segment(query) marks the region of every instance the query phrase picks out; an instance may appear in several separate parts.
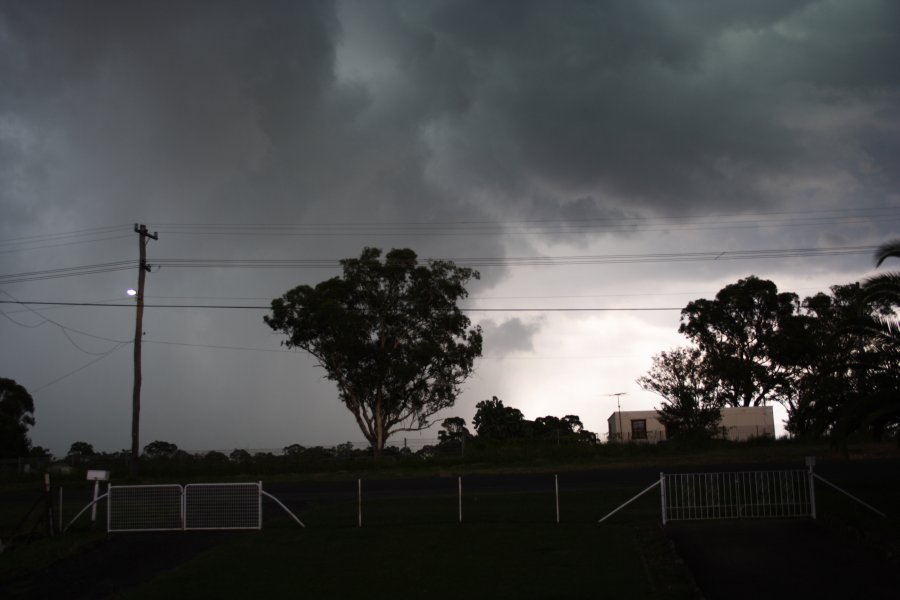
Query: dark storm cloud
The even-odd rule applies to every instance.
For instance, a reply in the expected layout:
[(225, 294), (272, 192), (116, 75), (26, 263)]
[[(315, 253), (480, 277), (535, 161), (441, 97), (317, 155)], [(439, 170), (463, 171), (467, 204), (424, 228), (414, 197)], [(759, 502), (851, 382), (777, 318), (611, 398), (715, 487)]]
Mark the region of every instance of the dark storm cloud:
[[(435, 220), (498, 214), (573, 220), (647, 211), (677, 213), (694, 208), (723, 210), (783, 201), (788, 192), (782, 182), (841, 170), (882, 192), (896, 186), (897, 148), (870, 119), (835, 132), (829, 121), (848, 102), (881, 107), (881, 120), (897, 123), (897, 4), (890, 2), (637, 2), (629, 0), (558, 3), (518, 0), (506, 2), (441, 1), (427, 2), (6, 2), (0, 13), (0, 58), (3, 179), (17, 209), (55, 200), (64, 189), (73, 208), (128, 222), (135, 210), (120, 199), (129, 194), (161, 211), (246, 219), (262, 214), (281, 219), (370, 217), (385, 220), (408, 218)], [(797, 127), (794, 116), (812, 105), (823, 113), (819, 127)]]
[(132, 2), (56, 3), (7, 3), (3, 9), (4, 89), (0, 110), (41, 142), (29, 160), (41, 159), (53, 169), (47, 177), (31, 182), (32, 201), (58, 202), (59, 188), (65, 189), (70, 200), (83, 208), (100, 207), (115, 220), (124, 218), (116, 213), (133, 213), (133, 207), (118, 211), (125, 194), (153, 203), (160, 212), (177, 207), (188, 198), (199, 204), (197, 212), (212, 208), (210, 198), (219, 195), (237, 180), (278, 168), (278, 159), (299, 158), (289, 142), (305, 122), (316, 122), (332, 77), (333, 41), (337, 26), (331, 7), (324, 3), (267, 2), (258, 6), (245, 3), (195, 2), (136, 3)]
[[(864, 233), (838, 225), (802, 230), (686, 231), (611, 240), (562, 232), (552, 236), (504, 235), (527, 221), (577, 222), (655, 214), (686, 215), (772, 208), (797, 210), (899, 203), (898, 3), (886, 0), (646, 1), (413, 0), (283, 1), (0, 1), (0, 240), (125, 223), (272, 223), (499, 222), (486, 230), (383, 236), (371, 232), (290, 237), (163, 233), (150, 247), (150, 258), (337, 258), (357, 255), (363, 246), (413, 247), (421, 257), (496, 257), (556, 252), (552, 244), (585, 244), (594, 252), (657, 252), (794, 245), (809, 230), (810, 243), (877, 244), (880, 222)], [(301, 438), (353, 427), (316, 370), (288, 355), (270, 360), (278, 342), (256, 314), (147, 310), (148, 424), (178, 415), (180, 427), (210, 436), (193, 444), (216, 448), (218, 431), (196, 426), (213, 407), (239, 421), (255, 409), (295, 411), (273, 418), (287, 433), (260, 432), (265, 444)], [(122, 424), (93, 423), (108, 449), (122, 446), (127, 430), (128, 352), (124, 350), (39, 393), (39, 424), (66, 446), (83, 434), (72, 430), (66, 406), (85, 406), (84, 415), (100, 414), (99, 402), (118, 407)], [(508, 284), (510, 298), (579, 293), (595, 284), (648, 289), (672, 278), (723, 279), (743, 267), (722, 263), (659, 269), (657, 265), (596, 269), (486, 269), (470, 292)], [(315, 283), (335, 273), (165, 269), (150, 274), (150, 296), (194, 298), (275, 297), (299, 283)], [(93, 359), (48, 325), (34, 330), (0, 319), (4, 369), (34, 390)], [(0, 274), (135, 258), (135, 240), (127, 225), (121, 240), (26, 251), (21, 244), (0, 252)], [(8, 294), (39, 299), (110, 299), (135, 282), (132, 271), (9, 286)], [(485, 353), (532, 352), (541, 323), (516, 320), (485, 323)], [(59, 309), (60, 323), (113, 340), (130, 339), (131, 314)], [(485, 367), (483, 380), (501, 385), (504, 378)], [(241, 427), (222, 426), (238, 445)]]
[[(898, 78), (895, 56), (900, 52), (895, 24), (900, 19), (897, 4), (889, 2), (590, 2), (559, 3), (517, 2), (444, 2), (430, 12), (414, 9), (409, 12), (432, 37), (431, 46), (464, 63), (458, 96), (466, 99), (466, 111), (446, 116), (449, 131), (444, 150), (454, 156), (454, 166), (481, 185), (528, 193), (544, 185), (562, 198), (589, 195), (596, 204), (634, 203), (666, 212), (678, 212), (689, 206), (729, 208), (783, 201), (786, 190), (772, 181), (845, 168), (864, 181), (867, 175), (844, 163), (839, 151), (823, 152), (822, 145), (854, 143), (876, 164), (885, 168), (895, 162), (896, 150), (878, 147), (884, 136), (866, 140), (866, 122), (837, 141), (827, 129), (799, 130), (788, 121), (793, 106), (813, 104), (826, 111), (834, 105), (864, 99), (876, 103), (895, 98)], [(894, 106), (888, 118), (896, 124), (899, 112)], [(552, 213), (557, 206), (536, 202)]]

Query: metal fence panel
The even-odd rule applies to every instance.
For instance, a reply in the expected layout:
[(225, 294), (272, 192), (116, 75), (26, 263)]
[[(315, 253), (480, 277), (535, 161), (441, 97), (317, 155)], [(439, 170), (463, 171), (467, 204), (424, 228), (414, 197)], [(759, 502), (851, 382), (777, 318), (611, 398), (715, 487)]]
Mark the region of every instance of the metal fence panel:
[(184, 526), (182, 501), (183, 493), (182, 486), (175, 484), (170, 485), (146, 485), (110, 486), (108, 492), (107, 529), (112, 532), (182, 530)]
[(809, 471), (803, 470), (783, 471), (762, 471), (742, 472), (663, 474), (662, 499), (663, 522), (676, 520), (742, 519), (748, 518), (814, 517)]
[(262, 528), (261, 487), (259, 483), (213, 483), (209, 484), (189, 484), (184, 487), (185, 530), (223, 529), (258, 529)]

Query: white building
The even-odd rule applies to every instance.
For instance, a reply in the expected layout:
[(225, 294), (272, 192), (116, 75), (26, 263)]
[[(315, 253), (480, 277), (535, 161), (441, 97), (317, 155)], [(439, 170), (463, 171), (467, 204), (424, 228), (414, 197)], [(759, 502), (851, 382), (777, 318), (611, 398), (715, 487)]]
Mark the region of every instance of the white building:
[[(721, 409), (720, 429), (724, 438), (733, 441), (742, 441), (756, 437), (775, 437), (775, 431), (773, 410), (771, 406), (759, 406), (755, 407), (728, 407)], [(609, 441), (621, 440), (654, 443), (667, 439), (666, 427), (659, 421), (659, 414), (655, 409), (644, 411), (616, 411), (608, 419)]]

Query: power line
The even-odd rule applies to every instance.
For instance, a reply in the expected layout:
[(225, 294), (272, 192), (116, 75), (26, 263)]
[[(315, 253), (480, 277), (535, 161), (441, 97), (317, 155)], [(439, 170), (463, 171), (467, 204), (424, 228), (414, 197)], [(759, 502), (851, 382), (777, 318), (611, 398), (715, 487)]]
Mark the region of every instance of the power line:
[(126, 346), (131, 342), (125, 342), (118, 344), (113, 348), (87, 363), (51, 381), (32, 390), (31, 393), (34, 394), (63, 380), (87, 368), (109, 356), (122, 347)]
[(0, 249), (0, 254), (23, 252), (31, 250), (53, 248), (92, 243), (130, 238), (130, 235), (119, 235), (115, 236), (93, 239), (72, 241), (50, 244), (46, 244), (20, 248), (4, 249)]
[[(762, 259), (807, 258), (871, 254), (878, 247), (872, 245), (835, 247), (748, 250), (666, 253), (512, 257), (469, 257), (448, 259), (461, 266), (477, 268), (502, 267), (543, 267), (619, 264), (642, 264)], [(184, 268), (305, 269), (334, 269), (340, 266), (340, 259), (216, 259), (160, 258), (153, 261), (155, 267)], [(19, 273), (0, 276), (0, 284), (7, 284), (38, 280), (94, 274), (133, 269), (139, 266), (135, 261), (116, 261), (112, 262)], [(426, 263), (437, 259), (422, 259)]]
[[(246, 224), (208, 223), (168, 223), (159, 225), (159, 230), (174, 235), (292, 237), (353, 236), (408, 236), (553, 235), (599, 233), (622, 233), (724, 229), (739, 229), (841, 225), (866, 225), (877, 219), (880, 223), (900, 220), (900, 206), (869, 206), (865, 207), (779, 211), (759, 211), (744, 213), (696, 214), (664, 216), (624, 216), (565, 219), (471, 220), (355, 222), (269, 223)], [(0, 240), (0, 253), (14, 252), (126, 238), (127, 225), (108, 226)], [(20, 248), (2, 249), (9, 246), (26, 246)]]
[(0, 275), (0, 284), (9, 284), (40, 280), (104, 273), (134, 269), (138, 267), (138, 261), (114, 261), (116, 262), (101, 263), (37, 271), (25, 272), (7, 275)]
[[(534, 308), (519, 307), (507, 308), (490, 308), (464, 307), (460, 309), (464, 312), (603, 312), (680, 311), (684, 307), (556, 307)], [(271, 310), (271, 305), (224, 305), (202, 304), (144, 304), (146, 308), (214, 309)], [(26, 301), (10, 301), (0, 300), (0, 304), (43, 305), (50, 306), (97, 307), (114, 308), (134, 308), (133, 304), (94, 303), (88, 302)]]
[(173, 346), (197, 348), (218, 349), (241, 351), (266, 352), (271, 353), (284, 353), (297, 354), (301, 352), (293, 350), (287, 349), (258, 348), (254, 347), (234, 346), (210, 344), (191, 343), (157, 340), (148, 340), (144, 339), (142, 343), (151, 344)]
[(128, 225), (116, 225), (54, 233), (20, 237), (18, 238), (8, 238), (0, 241), (0, 245), (41, 242), (51, 240), (66, 239), (96, 235), (103, 235), (122, 230), (130, 230), (130, 224)]
[(4, 316), (12, 322), (23, 327), (30, 328), (36, 328), (48, 323), (53, 325), (60, 329), (64, 336), (70, 344), (83, 353), (95, 356), (105, 355), (105, 352), (93, 352), (86, 349), (80, 345), (71, 337), (70, 332), (116, 344), (126, 343), (125, 341), (112, 339), (90, 333), (66, 326), (46, 316), (22, 302), (4, 290), (0, 290), (0, 292), (12, 299), (12, 303), (21, 304), (27, 311), (32, 313), (43, 320), (35, 325), (29, 325), (20, 322), (14, 319), (4, 312), (0, 312)]
[[(463, 233), (508, 233), (511, 228), (542, 227), (546, 229), (533, 229), (533, 233), (559, 233), (549, 227), (578, 230), (602, 227), (626, 228), (630, 230), (652, 226), (678, 229), (686, 225), (692, 228), (698, 225), (709, 228), (741, 226), (810, 225), (862, 222), (872, 218), (900, 218), (897, 214), (900, 207), (887, 206), (817, 209), (802, 211), (760, 211), (749, 213), (731, 213), (664, 216), (632, 216), (592, 217), (572, 219), (476, 220), (353, 222), (275, 223), (238, 224), (217, 223), (166, 223), (157, 225), (161, 230), (174, 234), (207, 235), (253, 235), (268, 236), (291, 235), (322, 235), (375, 233), (404, 235), (417, 232), (458, 234)], [(747, 220), (762, 217), (767, 220)]]

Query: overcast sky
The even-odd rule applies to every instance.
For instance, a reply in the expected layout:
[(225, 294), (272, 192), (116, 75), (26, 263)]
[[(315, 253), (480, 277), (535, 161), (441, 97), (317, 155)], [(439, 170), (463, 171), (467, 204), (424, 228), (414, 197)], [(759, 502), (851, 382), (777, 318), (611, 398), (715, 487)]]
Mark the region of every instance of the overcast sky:
[[(334, 268), (177, 268), (171, 260), (336, 259), (358, 256), (364, 246), (413, 248), (422, 258), (489, 259), (464, 306), (484, 329), (484, 354), (455, 407), (445, 414), (472, 419), (475, 403), (495, 395), (527, 416), (579, 414), (588, 429), (604, 434), (619, 391), (623, 409), (655, 408), (660, 400), (635, 385), (655, 354), (685, 342), (677, 333), (680, 307), (753, 273), (803, 297), (872, 273), (871, 247), (896, 236), (900, 210), (900, 4), (892, 0), (750, 1), (442, 1), (0, 1), (0, 300), (128, 303), (124, 290), (136, 286), (138, 241), (132, 225), (143, 223), (160, 238), (148, 244), (149, 263), (170, 261), (147, 275), (147, 304), (263, 306), (296, 284), (314, 284), (339, 272)], [(332, 444), (363, 439), (332, 385), (306, 354), (283, 351), (259, 309), (148, 308), (144, 320), (142, 445), (159, 438), (192, 450)], [(78, 439), (108, 451), (130, 447), (133, 309), (0, 304), (0, 376), (15, 379), (33, 393), (36, 407), (32, 441), (61, 455)], [(27, 281), (9, 275), (132, 260), (127, 270)], [(812, 249), (765, 258), (762, 251)], [(631, 310), (562, 312), (563, 307)], [(409, 438), (436, 438), (436, 428)]]

